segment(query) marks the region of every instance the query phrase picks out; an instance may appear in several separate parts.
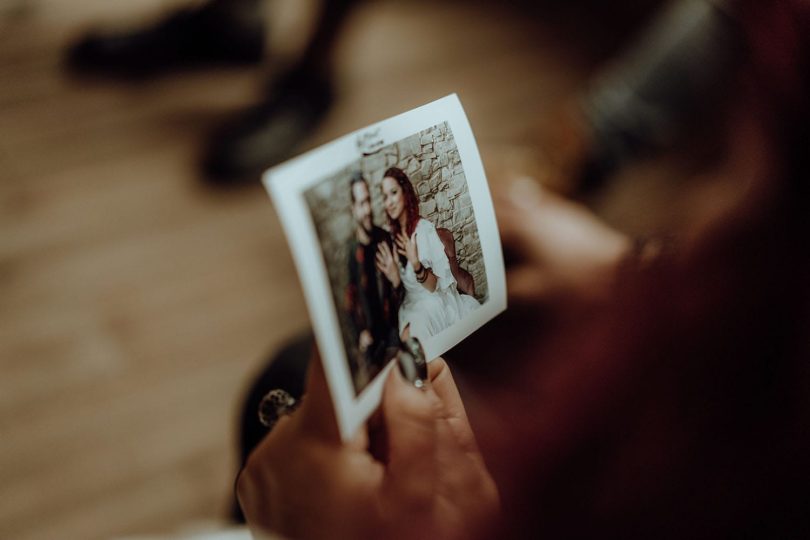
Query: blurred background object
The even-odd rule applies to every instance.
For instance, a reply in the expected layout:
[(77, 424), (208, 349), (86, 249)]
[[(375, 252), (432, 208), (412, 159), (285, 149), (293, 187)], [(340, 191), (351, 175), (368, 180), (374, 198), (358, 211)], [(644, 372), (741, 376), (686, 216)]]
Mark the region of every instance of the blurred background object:
[[(263, 98), (262, 83), (302, 51), (318, 5), (308, 2), (269, 2), (268, 41), (278, 54), (260, 66), (220, 67), (135, 83), (71, 77), (63, 70), (64, 51), (93, 25), (145, 24), (188, 3), (162, 0), (134, 2), (11, 0), (0, 3), (0, 388), (0, 538), (96, 538), (171, 532), (192, 523), (227, 519), (235, 467), (235, 430), (241, 393), (268, 353), (309, 323), (283, 233), (263, 189), (255, 182), (227, 190), (199, 182), (199, 156), (209, 133), (229, 117)], [(517, 3), (384, 0), (360, 4), (349, 16), (334, 47), (334, 102), (302, 145), (309, 148), (362, 126), (458, 91), (476, 134), (492, 182), (516, 172), (546, 175), (550, 158), (540, 150), (558, 129), (559, 111), (582, 91), (592, 74), (630, 39), (662, 2), (641, 0), (612, 3), (543, 1)], [(683, 171), (694, 169), (694, 146), (643, 159), (623, 171), (590, 202), (606, 221), (632, 235), (679, 230), (714, 209), (740, 188), (723, 179), (682, 181)], [(711, 129), (694, 135), (711, 139)]]
[(321, 121), (331, 106), (333, 98), (332, 71), (334, 43), (354, 5), (354, 0), (328, 0), (310, 11), (304, 3), (304, 12), (311, 12), (312, 28), (304, 31), (303, 46), (289, 58), (279, 54), (268, 38), (271, 15), (264, 0), (208, 0), (174, 8), (165, 15), (127, 29), (103, 28), (89, 32), (77, 40), (67, 51), (67, 67), (74, 73), (135, 82), (151, 80), (188, 71), (256, 65), (272, 61), (275, 67), (254, 105), (246, 108), (224, 122), (211, 135), (201, 164), (208, 179), (229, 183), (239, 180), (255, 180), (263, 170), (291, 157), (293, 152)]

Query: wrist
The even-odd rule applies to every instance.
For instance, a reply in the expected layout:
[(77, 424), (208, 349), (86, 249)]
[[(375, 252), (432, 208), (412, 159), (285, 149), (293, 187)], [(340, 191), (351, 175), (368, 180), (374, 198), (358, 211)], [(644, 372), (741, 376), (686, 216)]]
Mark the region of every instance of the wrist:
[(420, 283), (425, 283), (430, 274), (429, 273), (429, 269), (428, 269), (423, 266), (420, 272), (416, 274), (417, 281)]

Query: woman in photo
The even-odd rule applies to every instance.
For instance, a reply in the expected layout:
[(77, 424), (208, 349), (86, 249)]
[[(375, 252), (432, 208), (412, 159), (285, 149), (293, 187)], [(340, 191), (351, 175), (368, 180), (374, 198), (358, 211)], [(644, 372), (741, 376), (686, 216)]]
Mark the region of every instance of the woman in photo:
[(399, 310), (399, 326), (401, 338), (405, 340), (412, 336), (419, 338), (434, 336), (463, 318), (480, 305), (474, 297), (460, 293), (442, 242), (433, 223), (419, 215), (419, 202), (413, 186), (408, 177), (400, 168), (392, 167), (386, 171), (382, 182), (383, 202), (388, 219), (391, 235), (395, 242), (397, 254), (393, 254), (387, 245), (381, 245), (377, 257), (379, 268), (394, 282), (401, 281), (406, 291)]

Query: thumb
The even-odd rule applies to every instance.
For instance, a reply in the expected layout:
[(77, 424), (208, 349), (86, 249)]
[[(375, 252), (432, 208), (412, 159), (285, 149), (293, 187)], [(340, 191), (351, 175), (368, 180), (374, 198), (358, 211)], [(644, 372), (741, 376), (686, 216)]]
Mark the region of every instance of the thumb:
[(304, 433), (322, 440), (330, 442), (339, 442), (340, 438), (328, 384), (321, 359), (317, 349), (315, 349), (308, 370), (306, 384), (306, 393), (302, 398), (302, 402), (299, 410), (293, 417), (299, 424)]
[(429, 383), (419, 389), (405, 379), (395, 366), (388, 375), (384, 389), (381, 411), (385, 427), (388, 448), (385, 487), (393, 497), (397, 504), (418, 507), (431, 504), (436, 468), (437, 425), (435, 420), (442, 415), (442, 403)]

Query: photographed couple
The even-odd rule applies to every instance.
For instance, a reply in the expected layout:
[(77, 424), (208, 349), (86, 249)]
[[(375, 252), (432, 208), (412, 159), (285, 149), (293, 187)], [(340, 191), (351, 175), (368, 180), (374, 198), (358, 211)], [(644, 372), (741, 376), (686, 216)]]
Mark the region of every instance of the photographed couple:
[(424, 339), (437, 334), (463, 318), (480, 305), (474, 296), (474, 284), (471, 275), (456, 264), (454, 240), (450, 231), (438, 229), (427, 219), (419, 215), (419, 201), (414, 188), (405, 172), (393, 166), (385, 172), (381, 185), (384, 209), (387, 217), (387, 230), (373, 224), (370, 186), (362, 174), (356, 173), (350, 181), (351, 205), (356, 229), (349, 245), (346, 305), (358, 349), (370, 363), (381, 366), (396, 354), (400, 341), (413, 337)]

